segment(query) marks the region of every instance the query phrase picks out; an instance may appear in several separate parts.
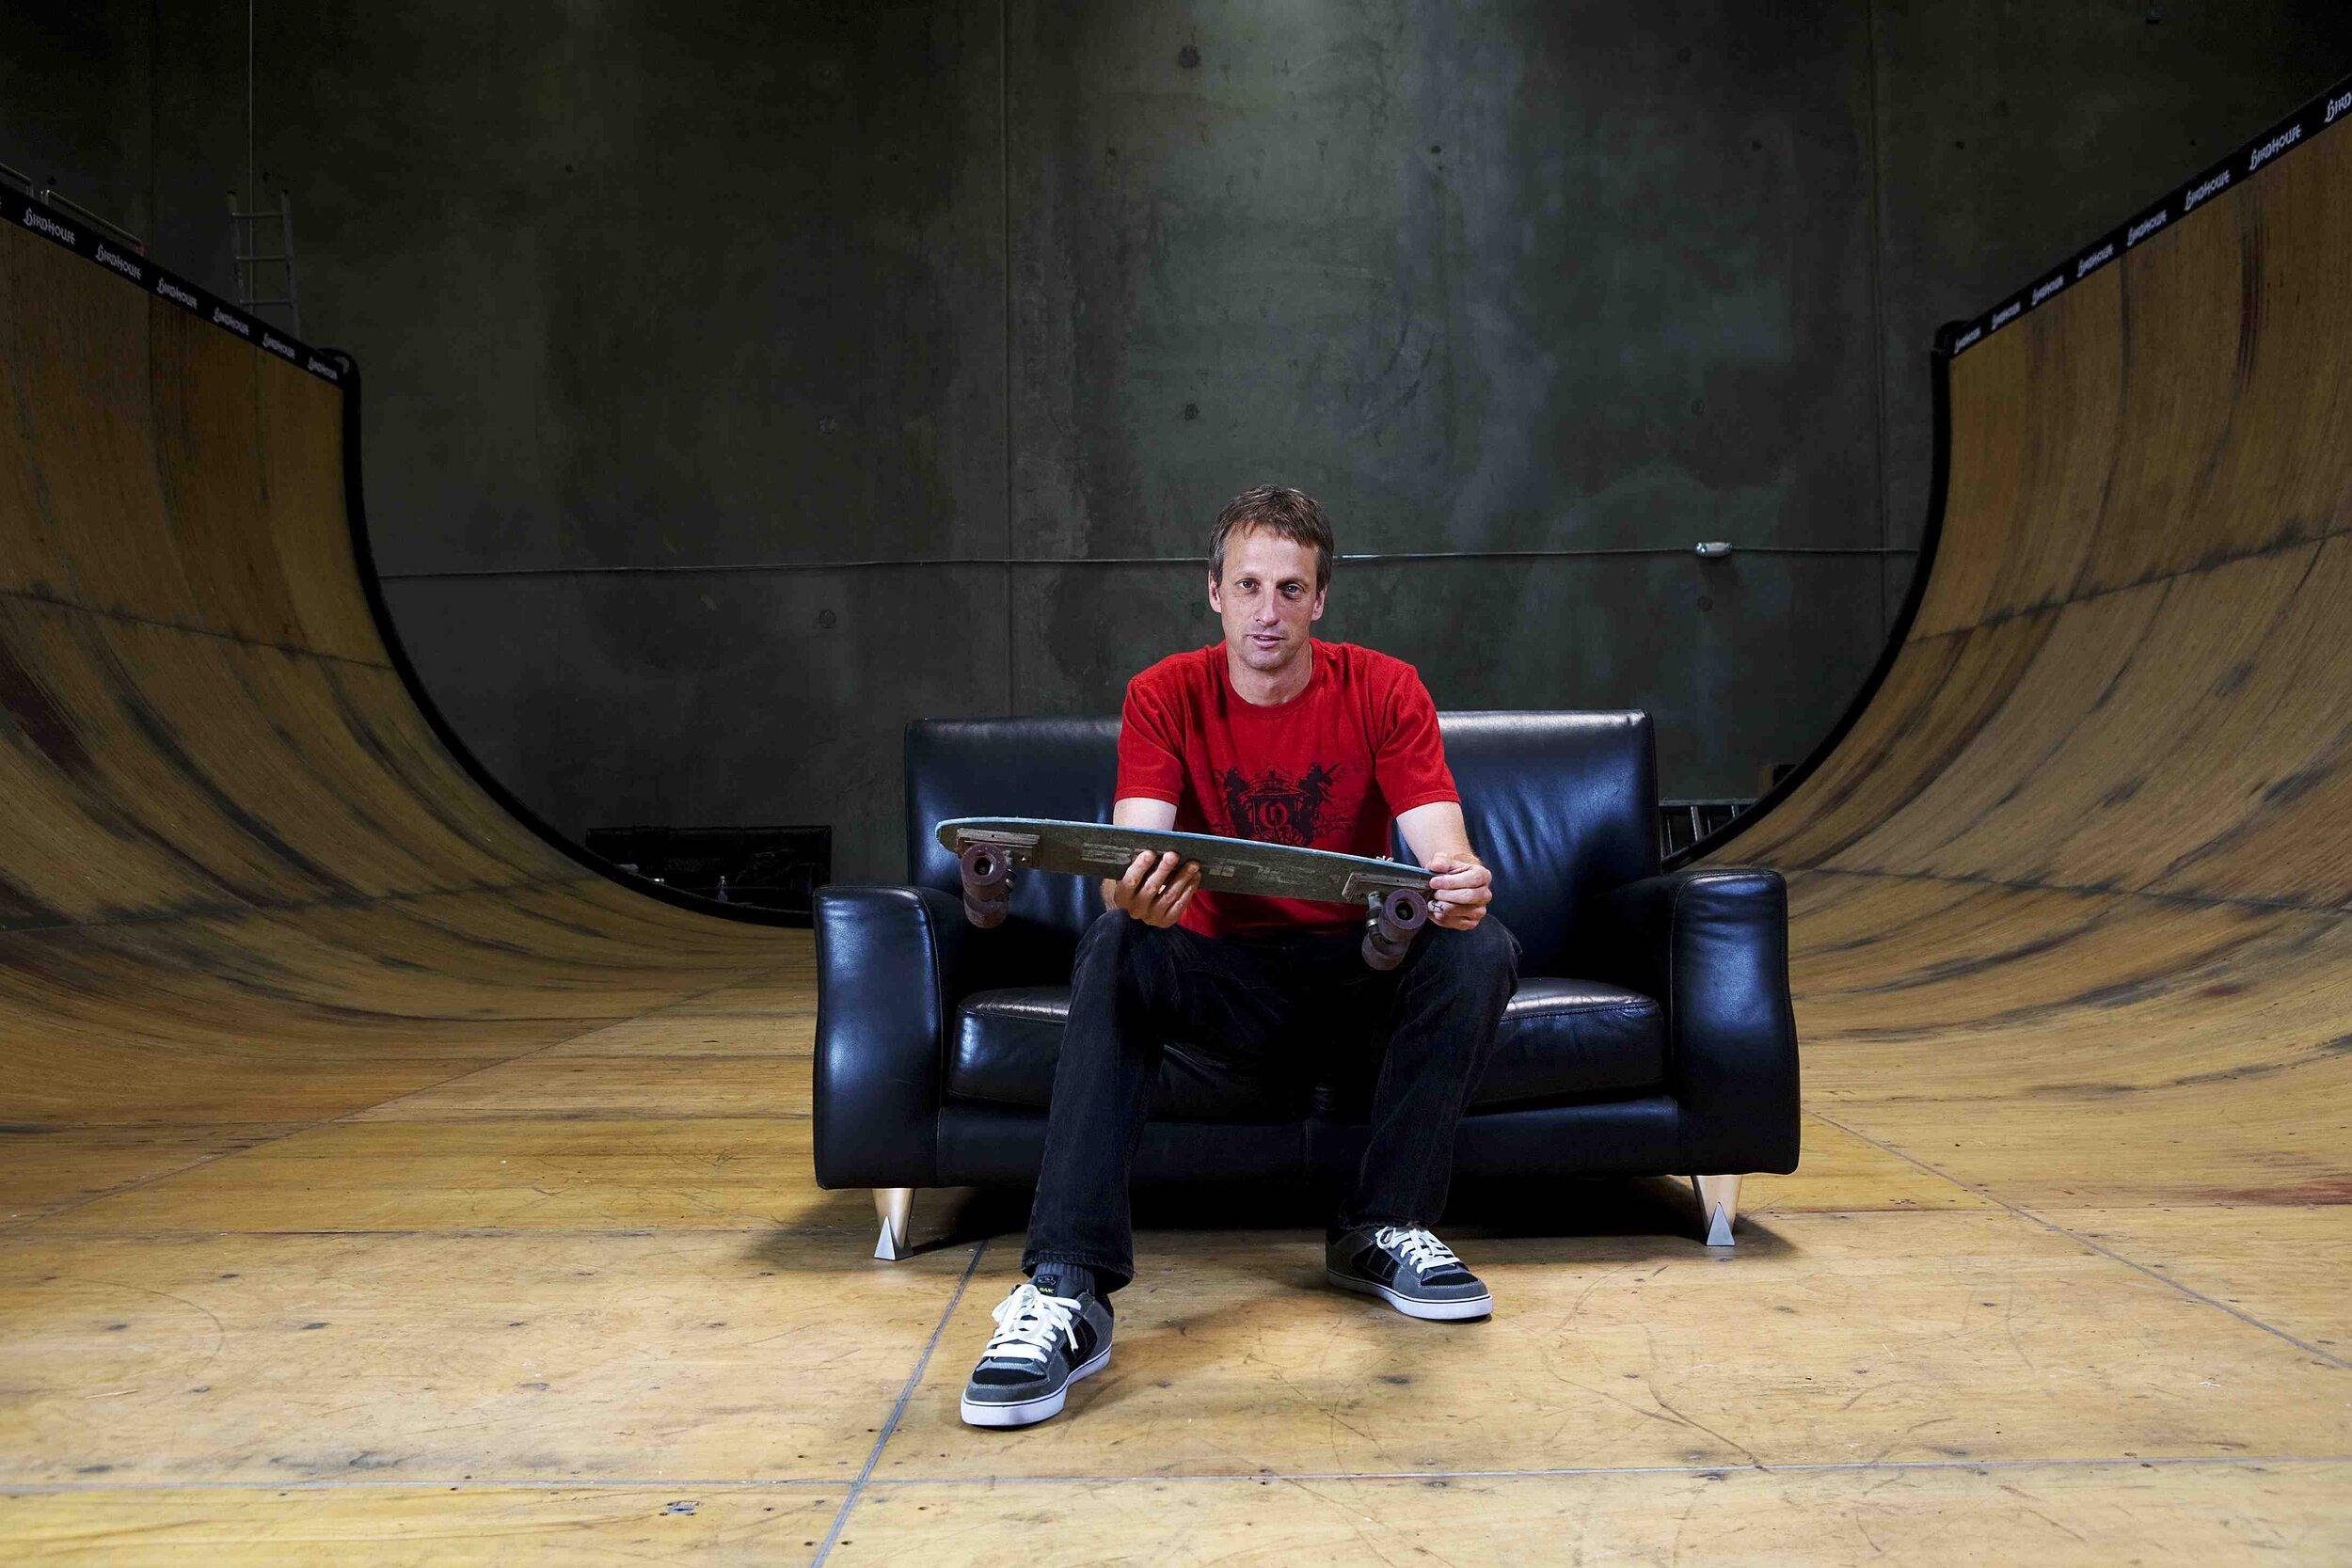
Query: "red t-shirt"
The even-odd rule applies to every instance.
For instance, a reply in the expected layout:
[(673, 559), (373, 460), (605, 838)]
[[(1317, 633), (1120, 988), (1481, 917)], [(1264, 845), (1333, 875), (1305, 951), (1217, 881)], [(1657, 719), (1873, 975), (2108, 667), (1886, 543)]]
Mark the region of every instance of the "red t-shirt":
[[(1444, 757), (1434, 704), (1411, 664), (1366, 647), (1311, 641), (1311, 675), (1306, 690), (1281, 705), (1253, 705), (1234, 691), (1223, 642), (1162, 659), (1128, 682), (1120, 741), (1117, 798), (1150, 797), (1177, 805), (1176, 830), (1373, 856), (1389, 854), (1394, 816), (1426, 803), (1460, 799)], [(1362, 911), (1338, 903), (1216, 894), (1202, 888), (1190, 901), (1180, 924), (1204, 936), (1228, 937), (1348, 927)]]

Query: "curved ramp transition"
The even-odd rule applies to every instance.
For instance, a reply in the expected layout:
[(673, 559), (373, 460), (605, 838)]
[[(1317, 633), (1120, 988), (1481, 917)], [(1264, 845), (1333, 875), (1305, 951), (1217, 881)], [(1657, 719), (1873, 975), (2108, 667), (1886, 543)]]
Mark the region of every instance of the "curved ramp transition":
[(2352, 1255), (2352, 136), (2334, 135), (2269, 166), (1949, 362), (1949, 486), (1931, 580), (1886, 678), (1834, 753), (1719, 857), (1782, 868), (1791, 883), (1792, 961), (1811, 1107), (1819, 1116), (2043, 1218), (2077, 1209), (2081, 1234), (2124, 1240), (2228, 1302), (2265, 1296), (2267, 1318), (2338, 1364), (2352, 1354), (2352, 1322), (2339, 1288)]
[(616, 885), (557, 852), (499, 807), (438, 742), (389, 657), (364, 594), (345, 511), (342, 390), (13, 225), (0, 234), (0, 793), (9, 818), (0, 843), (1, 1217), (185, 1164), (204, 1152), (170, 1131), (308, 1122), (338, 1116), (803, 958), (806, 936), (697, 916)]

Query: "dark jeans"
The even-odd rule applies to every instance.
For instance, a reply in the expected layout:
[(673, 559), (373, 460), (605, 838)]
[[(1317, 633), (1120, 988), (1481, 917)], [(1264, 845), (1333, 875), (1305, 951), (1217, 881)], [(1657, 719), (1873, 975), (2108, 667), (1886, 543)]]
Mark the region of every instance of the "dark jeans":
[(1488, 1058), (1518, 974), (1518, 943), (1492, 915), (1469, 932), (1426, 926), (1395, 971), (1375, 972), (1360, 959), (1360, 932), (1244, 941), (1207, 939), (1178, 927), (1155, 928), (1111, 910), (1091, 924), (1076, 951), (1071, 1006), (1052, 1090), (1047, 1134), (1023, 1269), (1056, 1260), (1091, 1268), (1107, 1292), (1133, 1277), (1130, 1174), (1159, 1078), (1165, 1042), (1172, 1037), (1233, 1075), (1260, 1080), (1278, 1091), (1349, 1067), (1336, 1053), (1382, 1052), (1371, 1099), (1370, 1139), (1352, 1196), (1336, 1225), (1434, 1226), (1447, 1200), (1457, 1125)]

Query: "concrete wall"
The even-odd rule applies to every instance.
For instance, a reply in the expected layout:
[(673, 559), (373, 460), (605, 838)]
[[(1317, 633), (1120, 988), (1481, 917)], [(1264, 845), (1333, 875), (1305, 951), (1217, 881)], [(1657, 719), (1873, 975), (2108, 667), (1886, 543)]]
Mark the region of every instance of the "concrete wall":
[(1937, 325), (1982, 309), (2352, 71), (2352, 7), (2336, 0), (2091, 0), (1958, 4), (1948, 0), (1874, 0), (1869, 8), (1876, 83), (1880, 284), (1883, 296), (1885, 509), (1889, 544), (1915, 546), (1925, 512), (1929, 473), (1927, 346)]
[[(914, 714), (1108, 711), (1134, 667), (1215, 636), (1195, 561), (1215, 506), (1247, 483), (1282, 478), (1324, 499), (1347, 551), (1456, 558), (1344, 564), (1324, 629), (1411, 657), (1445, 706), (1645, 705), (1657, 715), (1669, 794), (1751, 794), (1761, 765), (1807, 751), (1863, 678), (1907, 582), (1926, 497), (1928, 339), (2352, 66), (2352, 13), (2337, 4), (2001, 6), (1829, 0), (1795, 5), (1178, 4), (437, 4), (264, 8), (255, 48), (254, 179), (294, 196), (306, 333), (354, 351), (366, 372), (370, 514), (399, 626), (441, 705), (501, 777), (560, 825), (831, 821), (844, 879), (897, 875), (898, 731)], [(31, 165), (157, 239), (157, 255), (226, 287), (225, 189), (246, 182), (245, 7), (19, 6), (0, 19), (0, 161)], [(1686, 553), (1702, 537), (1741, 546), (1717, 564)]]

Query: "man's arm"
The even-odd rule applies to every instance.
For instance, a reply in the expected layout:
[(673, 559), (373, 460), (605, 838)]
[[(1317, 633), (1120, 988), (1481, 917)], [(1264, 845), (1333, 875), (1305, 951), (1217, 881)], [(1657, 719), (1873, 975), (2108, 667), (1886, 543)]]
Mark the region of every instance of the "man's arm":
[[(1148, 925), (1164, 927), (1177, 922), (1200, 881), (1198, 863), (1183, 862), (1171, 851), (1156, 857), (1140, 852), (1123, 876), (1116, 880), (1105, 879), (1099, 884), (1106, 906), (1120, 909)], [(1118, 826), (1164, 831), (1174, 829), (1178, 811), (1175, 803), (1150, 797), (1125, 797), (1115, 800), (1112, 821)]]
[(1395, 822), (1422, 866), (1433, 873), (1431, 920), (1441, 926), (1467, 930), (1482, 922), (1491, 896), (1491, 873), (1470, 849), (1463, 814), (1457, 801), (1433, 801), (1399, 814)]

